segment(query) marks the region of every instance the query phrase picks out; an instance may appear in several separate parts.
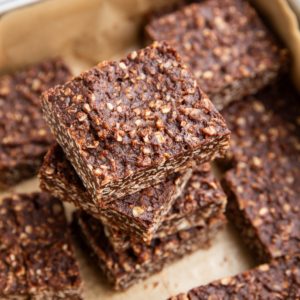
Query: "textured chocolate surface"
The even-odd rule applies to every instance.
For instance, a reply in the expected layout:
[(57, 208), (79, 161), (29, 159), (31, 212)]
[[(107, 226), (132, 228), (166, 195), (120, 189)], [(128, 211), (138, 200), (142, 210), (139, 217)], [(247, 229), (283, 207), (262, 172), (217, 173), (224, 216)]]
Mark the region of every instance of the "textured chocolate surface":
[(209, 246), (210, 241), (223, 226), (225, 222), (224, 215), (222, 214), (216, 218), (211, 220), (208, 226), (183, 231), (167, 237), (163, 239), (154, 239), (149, 247), (144, 244), (123, 251), (115, 252), (106, 237), (104, 232), (103, 227), (99, 221), (83, 212), (77, 211), (74, 216), (74, 226), (77, 236), (80, 235), (85, 246), (90, 250), (94, 260), (98, 261), (99, 267), (116, 290), (123, 290), (154, 273), (159, 271), (166, 265), (198, 249)]
[(39, 193), (21, 194), (6, 198), (1, 200), (0, 209), (0, 239), (1, 243), (0, 256), (0, 299), (7, 299), (39, 299), (80, 299), (81, 281), (79, 275), (79, 270), (76, 262), (71, 244), (70, 235), (64, 214), (64, 210), (60, 201), (45, 194)]
[(299, 206), (300, 178), (299, 174), (300, 166), (300, 115), (299, 96), (287, 82), (265, 90), (256, 96), (234, 104), (224, 111), (224, 115), (232, 132), (231, 164), (233, 169), (228, 171), (224, 179), (224, 186), (228, 194), (229, 201), (228, 210), (228, 215), (238, 227), (248, 245), (258, 253), (261, 260), (265, 261), (271, 258), (294, 253), (299, 251), (300, 243), (300, 210)]
[(228, 146), (229, 132), (221, 116), (198, 86), (193, 76), (188, 72), (175, 51), (164, 43), (155, 43), (146, 48), (130, 54), (119, 62), (104, 62), (75, 78), (66, 84), (47, 91), (42, 98), (44, 114), (59, 143), (95, 201), (108, 202), (133, 193), (162, 181), (171, 173), (188, 168), (190, 159), (197, 158), (201, 162), (209, 161), (215, 156), (222, 155)]
[[(188, 228), (205, 225), (206, 220), (223, 211), (226, 203), (226, 197), (211, 171), (210, 165), (208, 163), (196, 168), (181, 195), (174, 202), (167, 214), (161, 216), (160, 223), (156, 223), (155, 229), (149, 231), (152, 227), (142, 227), (138, 230), (136, 223), (139, 224), (143, 215), (137, 216), (127, 213), (131, 207), (140, 207), (143, 202), (137, 197), (129, 196), (111, 203), (108, 205), (107, 210), (114, 210), (114, 214), (103, 211), (95, 214), (90, 208), (85, 210), (101, 219), (106, 226), (106, 232), (115, 248), (127, 248), (130, 241), (139, 241), (143, 240), (150, 241), (152, 237), (163, 237)], [(91, 199), (86, 192), (79, 178), (69, 162), (68, 162), (59, 146), (53, 146), (47, 154), (39, 175), (42, 190), (45, 190), (64, 201), (70, 201), (74, 203), (79, 207), (84, 207), (77, 202), (89, 203)], [(147, 202), (145, 206), (151, 213), (147, 217), (149, 224), (154, 222), (153, 216), (157, 207)], [(114, 218), (117, 214), (124, 216)], [(122, 221), (126, 216), (127, 222)], [(162, 205), (165, 199), (163, 197)], [(144, 230), (146, 233), (142, 234)]]
[(110, 227), (114, 227), (127, 234), (131, 233), (141, 240), (150, 241), (163, 219), (170, 209), (172, 205), (181, 192), (191, 175), (191, 169), (183, 173), (185, 174), (178, 174), (170, 175), (168, 180), (153, 187), (148, 188), (136, 193), (117, 200), (106, 205), (105, 209), (99, 207), (98, 203), (94, 203), (72, 166), (65, 157), (61, 148), (57, 144), (50, 149), (45, 158), (44, 163), (40, 171), (39, 176), (42, 189), (54, 195), (64, 201), (69, 201), (75, 204), (79, 208), (83, 209), (97, 218)]
[(155, 40), (160, 41), (165, 40), (177, 50), (184, 61), (196, 77), (199, 85), (208, 95), (217, 108), (221, 109), (234, 100), (238, 100), (245, 96), (256, 92), (275, 78), (287, 62), (287, 51), (280, 46), (269, 31), (264, 25), (255, 11), (246, 0), (210, 0), (199, 3), (181, 7), (177, 10), (155, 18), (146, 26), (146, 32), (151, 41)]
[(253, 269), (229, 278), (225, 278), (213, 282), (205, 286), (201, 286), (193, 289), (188, 292), (170, 298), (169, 300), (226, 300), (233, 299), (240, 300), (245, 299), (250, 300), (289, 299), (300, 299), (300, 259), (299, 254), (291, 257), (281, 258), (274, 260), (269, 264), (264, 264)]
[(61, 60), (57, 59), (43, 62), (20, 71), (7, 75), (0, 75), (0, 175), (0, 187), (7, 187), (32, 176), (36, 173), (49, 146), (53, 142), (53, 138), (42, 117), (40, 102), (39, 98), (42, 92), (57, 84), (61, 84), (70, 78), (70, 72), (64, 63)]

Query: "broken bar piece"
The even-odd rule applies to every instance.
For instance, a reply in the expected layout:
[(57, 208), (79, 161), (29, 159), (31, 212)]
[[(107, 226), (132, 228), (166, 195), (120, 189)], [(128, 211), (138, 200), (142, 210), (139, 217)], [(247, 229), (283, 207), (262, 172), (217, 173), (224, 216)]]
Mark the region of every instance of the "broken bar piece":
[(300, 181), (300, 115), (299, 96), (291, 85), (284, 82), (263, 91), (257, 95), (233, 104), (224, 111), (224, 115), (232, 131), (231, 164), (232, 169), (227, 172), (223, 181), (223, 185), (228, 197), (228, 207), (227, 212), (229, 217), (238, 228), (249, 248), (254, 250), (262, 262), (266, 262), (273, 258), (284, 255), (291, 255), (299, 251), (300, 243), (300, 211), (299, 207)]
[(278, 258), (270, 263), (261, 265), (253, 269), (234, 276), (215, 281), (207, 285), (201, 286), (184, 293), (169, 298), (169, 300), (214, 300), (237, 299), (241, 299), (254, 300), (259, 299), (263, 300), (274, 299), (300, 299), (300, 256), (298, 254), (294, 256)]
[[(126, 248), (130, 240), (143, 241), (150, 242), (153, 237), (163, 237), (174, 233), (180, 230), (186, 229), (204, 224), (207, 218), (224, 211), (226, 201), (226, 197), (220, 186), (212, 174), (210, 165), (206, 163), (195, 169), (184, 190), (183, 187), (177, 188), (177, 196), (171, 207), (170, 206), (166, 214), (162, 215), (158, 223), (154, 217), (159, 206), (147, 202), (145, 206), (145, 210), (149, 210), (150, 214), (133, 215), (131, 211), (133, 207), (141, 207), (143, 198), (139, 199), (138, 195), (143, 193), (139, 193), (118, 200), (108, 205), (107, 210), (98, 211), (97, 213), (79, 203), (89, 203), (91, 200), (77, 174), (65, 157), (60, 147), (56, 145), (49, 150), (46, 156), (39, 175), (41, 188), (64, 201), (69, 201), (74, 203), (78, 207), (84, 207), (86, 211), (92, 214), (104, 223), (107, 235), (109, 235), (111, 243), (117, 248)], [(161, 198), (161, 205), (164, 205), (165, 197)], [(156, 189), (156, 186), (150, 189)]]
[(123, 232), (137, 236), (138, 239), (150, 242), (153, 237), (153, 235), (170, 209), (175, 200), (181, 193), (191, 175), (191, 169), (179, 174), (170, 175), (167, 181), (159, 184), (154, 187), (150, 187), (136, 193), (117, 200), (108, 204), (104, 210), (94, 203), (72, 166), (66, 158), (61, 148), (57, 144), (48, 151), (39, 174), (41, 189), (48, 192), (62, 200), (71, 202), (79, 208), (83, 209), (102, 221), (106, 225), (117, 228)]
[(5, 188), (35, 175), (49, 146), (54, 140), (47, 126), (42, 117), (41, 107), (39, 98), (42, 92), (58, 84), (62, 84), (70, 78), (70, 71), (61, 59), (53, 59), (26, 68), (8, 75), (0, 75), (0, 105), (1, 109), (0, 114), (0, 188)]
[(76, 235), (80, 236), (84, 247), (90, 250), (93, 259), (97, 261), (100, 268), (108, 280), (116, 290), (123, 290), (159, 271), (166, 265), (198, 249), (208, 247), (211, 240), (216, 234), (225, 224), (225, 219), (223, 214), (211, 220), (208, 225), (201, 227), (197, 227), (179, 232), (162, 239), (154, 239), (150, 246), (142, 244), (124, 251), (115, 252), (105, 234), (101, 222), (82, 211), (77, 211), (74, 215), (74, 220), (73, 224)]
[(11, 196), (1, 200), (0, 209), (0, 238), (1, 242), (0, 271), (0, 298), (7, 299), (68, 299), (81, 300), (81, 282), (78, 268), (71, 244), (70, 232), (65, 218), (63, 206), (60, 201), (43, 193), (33, 193), (31, 194), (20, 194)]
[(248, 2), (244, 0), (209, 0), (181, 7), (178, 10), (159, 17), (154, 17), (146, 27), (146, 34), (151, 41), (166, 41), (177, 50), (186, 64), (195, 76), (199, 85), (210, 98), (217, 108), (221, 109), (231, 102), (256, 92), (276, 78), (280, 71), (286, 69), (287, 59), (287, 51), (276, 40), (260, 19), (258, 15)]
[(196, 158), (203, 163), (219, 155), (223, 155), (228, 146), (229, 132), (223, 119), (197, 84), (194, 78), (188, 71), (175, 51), (164, 43), (154, 43), (147, 48), (133, 52), (119, 62), (103, 62), (64, 85), (48, 90), (42, 97), (44, 115), (53, 132), (86, 188), (96, 202), (103, 204), (134, 193), (163, 181), (169, 174), (188, 168), (191, 160)]

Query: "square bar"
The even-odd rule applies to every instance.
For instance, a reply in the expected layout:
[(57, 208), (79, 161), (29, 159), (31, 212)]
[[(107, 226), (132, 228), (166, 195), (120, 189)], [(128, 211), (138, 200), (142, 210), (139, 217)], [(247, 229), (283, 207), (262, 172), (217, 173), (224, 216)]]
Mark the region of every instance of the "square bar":
[(248, 2), (244, 0), (208, 0), (181, 7), (177, 10), (152, 19), (146, 27), (146, 33), (150, 41), (166, 41), (177, 50), (186, 64), (195, 76), (199, 85), (210, 98), (217, 108), (221, 109), (234, 100), (239, 100), (243, 97), (256, 92), (276, 78), (280, 71), (287, 69), (287, 50), (280, 45), (263, 23), (258, 15)]
[(273, 258), (284, 255), (291, 255), (298, 252), (300, 245), (300, 212), (299, 205), (300, 183), (300, 115), (299, 96), (290, 84), (284, 82), (268, 89), (255, 96), (236, 103), (226, 109), (224, 115), (232, 132), (231, 163), (232, 169), (228, 170), (223, 181), (224, 188), (228, 196), (228, 216), (238, 228), (248, 246), (256, 252), (261, 261), (265, 262)]
[(9, 299), (50, 299), (68, 299), (81, 300), (81, 283), (78, 266), (72, 249), (70, 233), (65, 217), (63, 207), (60, 201), (43, 193), (33, 193), (31, 194), (19, 194), (8, 197), (2, 200), (0, 206), (0, 239), (1, 243), (0, 258), (0, 298)]
[(0, 188), (5, 188), (35, 175), (49, 146), (54, 140), (49, 130), (42, 117), (41, 107), (39, 98), (42, 92), (58, 84), (62, 84), (70, 78), (70, 71), (61, 59), (53, 59), (28, 67), (23, 70), (6, 75), (0, 75), (0, 176)]
[(188, 72), (175, 51), (164, 43), (155, 43), (144, 49), (133, 52), (119, 62), (104, 62), (80, 75), (64, 85), (49, 90), (43, 94), (42, 101), (44, 115), (58, 141), (95, 202), (107, 203), (134, 193), (163, 181), (169, 174), (188, 168), (190, 160), (197, 158), (201, 162), (209, 161), (214, 157), (223, 154), (228, 145), (230, 133), (222, 117), (197, 85), (193, 76)]

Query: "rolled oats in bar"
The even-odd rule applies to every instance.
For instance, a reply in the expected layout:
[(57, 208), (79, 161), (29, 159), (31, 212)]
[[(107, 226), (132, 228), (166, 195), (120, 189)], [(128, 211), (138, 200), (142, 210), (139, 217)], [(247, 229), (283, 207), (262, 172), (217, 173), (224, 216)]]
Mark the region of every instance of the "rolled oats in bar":
[(164, 180), (169, 174), (188, 168), (191, 160), (196, 158), (201, 162), (210, 161), (214, 156), (222, 155), (228, 146), (229, 132), (223, 119), (197, 84), (194, 78), (182, 63), (175, 50), (164, 43), (155, 43), (147, 48), (133, 52), (120, 61), (106, 61), (83, 73), (66, 84), (49, 90), (43, 94), (42, 101), (44, 115), (59, 143), (89, 192), (93, 197), (94, 201), (106, 203), (134, 193)]
[(225, 176), (223, 183), (229, 202), (227, 211), (229, 217), (238, 228), (248, 246), (256, 252), (261, 261), (265, 262), (273, 258), (285, 255), (291, 255), (299, 251), (300, 243), (300, 210), (299, 205), (300, 183), (300, 115), (299, 96), (290, 84), (283, 83), (269, 88), (257, 95), (246, 99), (242, 102), (234, 104), (224, 111), (224, 115), (232, 132), (231, 163), (232, 167)]
[(169, 176), (168, 180), (133, 194), (109, 203), (105, 208), (101, 208), (98, 203), (94, 203), (72, 166), (66, 158), (61, 148), (57, 144), (49, 150), (46, 156), (42, 167), (39, 174), (41, 188), (62, 200), (71, 202), (79, 208), (83, 209), (97, 218), (110, 227), (114, 227), (127, 234), (131, 234), (142, 240), (149, 242), (160, 225), (164, 217), (169, 211), (175, 200), (181, 193), (191, 175), (191, 170), (184, 171), (182, 174), (173, 174)]
[(70, 78), (70, 71), (61, 59), (52, 59), (26, 68), (20, 71), (5, 75), (0, 75), (0, 176), (0, 187), (5, 188), (35, 175), (49, 146), (54, 140), (42, 117), (41, 107), (39, 98), (42, 92), (58, 84), (62, 84)]
[(150, 41), (166, 41), (176, 49), (195, 76), (199, 85), (210, 98), (217, 108), (221, 109), (234, 100), (239, 100), (243, 97), (256, 92), (276, 78), (280, 71), (286, 69), (287, 60), (287, 51), (276, 40), (263, 23), (258, 15), (248, 2), (244, 0), (209, 0), (185, 6), (181, 5), (178, 10), (153, 18), (146, 27), (146, 33)]
[(207, 285), (201, 286), (184, 293), (169, 298), (169, 300), (213, 300), (236, 299), (241, 299), (254, 300), (259, 299), (263, 300), (272, 299), (300, 299), (300, 256), (298, 255), (279, 258), (267, 264), (263, 264), (253, 269), (234, 276), (215, 281)]
[(0, 259), (0, 299), (68, 299), (81, 300), (81, 283), (78, 266), (74, 255), (71, 243), (70, 234), (64, 213), (63, 207), (60, 201), (43, 193), (35, 193), (31, 194), (17, 194), (2, 200), (0, 206), (0, 238), (1, 242)]
[(208, 247), (211, 240), (216, 234), (225, 224), (225, 219), (223, 214), (211, 220), (207, 226), (203, 227), (197, 227), (179, 232), (162, 239), (154, 239), (150, 246), (142, 244), (124, 251), (114, 251), (106, 236), (102, 225), (100, 221), (87, 214), (82, 211), (77, 211), (74, 216), (73, 226), (77, 236), (80, 236), (84, 247), (90, 251), (93, 261), (97, 262), (100, 268), (108, 280), (116, 290), (123, 290), (159, 271), (166, 265), (198, 249)]

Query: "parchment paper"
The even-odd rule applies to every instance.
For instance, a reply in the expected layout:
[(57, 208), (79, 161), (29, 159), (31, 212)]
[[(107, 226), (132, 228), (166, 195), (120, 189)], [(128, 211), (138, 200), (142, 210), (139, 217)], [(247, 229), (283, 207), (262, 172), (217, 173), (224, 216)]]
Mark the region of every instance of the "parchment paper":
[(289, 4), (287, 0), (251, 0), (258, 10), (260, 10), (263, 15), (269, 21), (273, 28), (281, 38), (284, 43), (286, 44), (290, 51), (293, 59), (292, 64), (292, 73), (291, 73), (294, 84), (300, 92), (300, 38), (299, 23), (296, 15)]
[[(4, 71), (38, 61), (45, 57), (58, 56), (63, 56), (71, 66), (75, 74), (101, 60), (119, 57), (132, 48), (138, 48), (139, 26), (142, 21), (142, 15), (155, 6), (163, 5), (167, 1), (135, 0), (59, 0), (49, 1), (19, 10), (4, 16), (0, 20), (0, 70)], [(239, 273), (254, 266), (254, 261), (230, 223), (217, 237), (210, 248), (206, 250), (200, 250), (169, 266), (159, 273), (121, 293), (112, 291), (95, 265), (81, 249), (74, 243), (84, 283), (84, 295), (87, 300), (105, 299), (112, 300), (130, 299), (135, 300), (165, 299), (170, 296), (216, 279)], [(300, 41), (297, 20), (286, 1), (282, 0), (254, 0), (261, 10), (269, 19), (289, 46), (294, 56), (293, 78), (297, 84), (300, 78)], [(39, 190), (37, 179), (31, 179), (5, 192), (0, 193), (0, 198), (12, 192), (29, 192)], [(69, 219), (74, 208), (70, 205), (65, 205)]]

